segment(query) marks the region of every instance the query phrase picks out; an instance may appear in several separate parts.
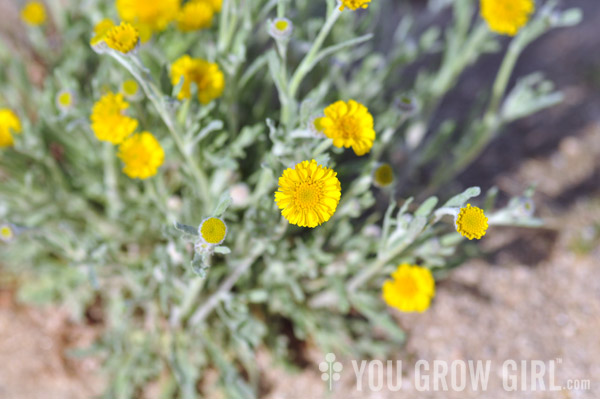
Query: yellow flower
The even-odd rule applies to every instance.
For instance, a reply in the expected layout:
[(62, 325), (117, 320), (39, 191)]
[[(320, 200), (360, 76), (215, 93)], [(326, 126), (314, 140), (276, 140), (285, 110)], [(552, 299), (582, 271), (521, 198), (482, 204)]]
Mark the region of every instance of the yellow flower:
[(204, 242), (208, 244), (215, 245), (222, 243), (225, 238), (227, 230), (227, 225), (220, 219), (215, 217), (211, 217), (204, 220), (201, 224), (199, 228), (199, 233)]
[(138, 124), (137, 120), (124, 115), (123, 111), (129, 107), (129, 104), (124, 100), (122, 95), (109, 92), (100, 98), (95, 104), (92, 111), (91, 120), (91, 126), (97, 138), (102, 141), (106, 141), (115, 144), (119, 144), (127, 137), (134, 132)]
[(124, 53), (128, 53), (135, 49), (135, 48), (139, 42), (139, 31), (130, 24), (122, 21), (121, 24), (110, 29), (106, 32), (104, 40), (110, 48)]
[(36, 1), (29, 1), (26, 5), (21, 11), (21, 19), (29, 25), (34, 26), (38, 26), (44, 24), (46, 20), (46, 13), (45, 8), (42, 2)]
[(220, 12), (222, 7), (222, 0), (203, 0), (205, 1), (209, 4), (210, 4), (214, 11), (216, 12)]
[(365, 106), (353, 100), (346, 102), (342, 101), (338, 101), (328, 106), (324, 111), (325, 116), (320, 119), (320, 123), (326, 136), (333, 139), (333, 145), (337, 147), (352, 148), (356, 155), (360, 156), (369, 152), (373, 144), (375, 136), (373, 117)]
[(57, 94), (56, 99), (56, 104), (59, 109), (64, 112), (67, 111), (72, 108), (74, 101), (74, 97), (73, 93), (69, 90), (62, 90)]
[(375, 169), (373, 173), (373, 182), (375, 186), (380, 187), (386, 187), (392, 184), (394, 180), (394, 174), (391, 165), (387, 163), (379, 164)]
[(179, 10), (180, 0), (116, 0), (116, 6), (121, 19), (134, 25), (140, 33), (140, 37), (143, 43), (151, 37), (152, 33), (163, 31), (171, 21), (175, 19)]
[(275, 201), (282, 211), (282, 215), (291, 223), (303, 227), (315, 227), (330, 219), (337, 207), (341, 196), (341, 186), (336, 172), (329, 168), (318, 165), (316, 160), (306, 161), (297, 164), (294, 168), (287, 168), (279, 179), (278, 190), (275, 194)]
[(424, 312), (430, 305), (431, 300), (435, 295), (435, 283), (432, 275), (429, 269), (415, 265), (402, 264), (391, 274), (392, 280), (386, 280), (382, 287), (383, 300), (389, 305), (403, 312)]
[(177, 19), (177, 26), (180, 31), (187, 32), (211, 27), (214, 11), (211, 5), (204, 1), (188, 1), (179, 12)]
[(341, 11), (343, 11), (346, 7), (352, 10), (356, 10), (359, 8), (368, 8), (368, 6), (371, 1), (372, 0), (341, 0), (340, 12)]
[(535, 8), (535, 4), (533, 0), (481, 0), (480, 6), (482, 18), (487, 22), (490, 29), (499, 34), (514, 36), (528, 21)]
[(191, 84), (195, 83), (197, 87), (199, 100), (202, 104), (206, 104), (218, 97), (223, 93), (225, 82), (224, 74), (216, 63), (212, 63), (201, 59), (192, 58), (188, 55), (184, 55), (175, 61), (171, 67), (171, 80), (173, 85), (177, 85), (183, 76), (184, 82), (178, 95), (178, 99), (190, 98), (191, 94)]
[(293, 24), (289, 19), (285, 18), (277, 18), (270, 22), (268, 29), (269, 33), (273, 38), (278, 39), (287, 39), (291, 36), (293, 28)]
[(121, 91), (124, 95), (125, 97), (130, 99), (135, 98), (136, 98), (139, 92), (139, 87), (136, 81), (132, 79), (127, 79), (122, 83), (121, 87)]
[(94, 37), (90, 40), (90, 44), (93, 46), (105, 39), (106, 33), (110, 30), (115, 26), (112, 20), (107, 18), (108, 19), (104, 19), (95, 25), (94, 30)]
[(136, 178), (145, 179), (155, 175), (162, 164), (164, 160), (164, 152), (160, 144), (150, 132), (144, 132), (134, 135), (128, 138), (120, 144), (117, 156), (124, 162), (125, 166), (123, 172), (131, 178)]
[(11, 225), (7, 224), (3, 224), (1, 225), (0, 226), (0, 241), (8, 242), (12, 240), (14, 238), (15, 234)]
[(9, 147), (14, 145), (14, 140), (11, 132), (16, 133), (20, 133), (22, 129), (20, 121), (16, 114), (12, 110), (8, 109), (0, 109), (0, 147)]
[(484, 214), (483, 210), (477, 207), (473, 207), (468, 203), (467, 206), (461, 209), (456, 218), (455, 223), (458, 232), (470, 240), (475, 238), (478, 239), (482, 238), (486, 233), (488, 226), (488, 219)]

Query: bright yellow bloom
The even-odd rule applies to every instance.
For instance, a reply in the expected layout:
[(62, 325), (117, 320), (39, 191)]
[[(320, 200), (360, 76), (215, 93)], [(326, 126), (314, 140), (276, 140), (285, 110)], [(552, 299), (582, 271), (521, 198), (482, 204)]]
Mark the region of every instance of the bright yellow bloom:
[(12, 240), (14, 236), (15, 235), (11, 226), (7, 224), (3, 224), (1, 225), (0, 226), (0, 241), (8, 242)]
[(179, 12), (177, 19), (177, 26), (180, 31), (187, 32), (211, 27), (214, 11), (211, 5), (204, 1), (188, 1)]
[(483, 210), (477, 207), (473, 207), (468, 203), (467, 206), (461, 209), (456, 218), (455, 224), (458, 232), (470, 240), (475, 238), (478, 239), (482, 238), (486, 233), (488, 226), (488, 219), (484, 214)]
[(389, 305), (403, 312), (424, 312), (430, 305), (431, 300), (435, 295), (435, 283), (430, 270), (416, 265), (402, 264), (391, 274), (392, 280), (386, 280), (382, 287), (383, 300)]
[(387, 163), (379, 164), (375, 169), (373, 173), (373, 181), (375, 186), (382, 187), (386, 187), (392, 184), (394, 180), (394, 174), (391, 165)]
[(333, 145), (337, 147), (352, 148), (357, 156), (361, 156), (369, 152), (375, 139), (374, 123), (373, 118), (365, 106), (353, 100), (346, 102), (342, 101), (338, 101), (328, 106), (324, 111), (325, 116), (320, 119), (320, 123), (324, 130), (324, 134), (333, 140)]
[(8, 109), (0, 109), (0, 147), (9, 147), (14, 145), (14, 141), (12, 133), (20, 133), (22, 129), (20, 121), (16, 114), (12, 110)]
[(366, 9), (371, 1), (372, 0), (341, 0), (340, 12), (341, 11), (343, 11), (346, 7), (352, 10), (357, 10), (358, 8), (362, 8)]
[(306, 161), (297, 164), (294, 168), (287, 168), (279, 179), (279, 187), (275, 195), (275, 201), (282, 211), (282, 215), (291, 223), (303, 227), (315, 227), (330, 219), (337, 207), (341, 196), (341, 185), (337, 177), (337, 173), (329, 168), (318, 165), (316, 160)]
[(110, 29), (106, 32), (104, 40), (110, 48), (125, 53), (129, 53), (130, 51), (134, 50), (139, 42), (139, 31), (130, 24), (126, 22), (121, 22), (121, 24)]
[(44, 24), (46, 20), (46, 13), (45, 8), (42, 2), (38, 1), (29, 1), (26, 5), (21, 11), (21, 19), (29, 25), (34, 26), (38, 26)]
[(115, 25), (111, 19), (106, 18), (101, 21), (95, 25), (94, 30), (94, 37), (90, 41), (90, 45), (94, 46), (105, 38), (107, 32), (112, 29)]
[(199, 233), (201, 237), (207, 244), (216, 245), (222, 243), (225, 238), (227, 230), (227, 226), (221, 219), (214, 217), (210, 217), (203, 221), (199, 228)]
[(178, 95), (178, 99), (190, 98), (191, 94), (191, 84), (195, 82), (198, 92), (198, 99), (202, 104), (206, 104), (216, 98), (220, 97), (223, 92), (225, 84), (225, 80), (224, 75), (217, 64), (200, 59), (192, 58), (188, 55), (184, 55), (175, 61), (171, 67), (171, 80), (173, 85), (177, 85), (183, 76), (184, 82)]
[(122, 94), (117, 94), (110, 92), (100, 98), (95, 104), (92, 111), (91, 120), (91, 126), (97, 138), (102, 141), (106, 141), (115, 144), (119, 144), (127, 137), (134, 132), (138, 124), (137, 120), (124, 115), (124, 111), (130, 106), (123, 98)]
[(535, 8), (535, 4), (533, 0), (481, 0), (480, 6), (482, 18), (487, 22), (490, 29), (499, 34), (514, 36), (528, 21)]
[(215, 12), (220, 12), (222, 7), (222, 0), (203, 0), (206, 2), (211, 5), (211, 6)]
[(125, 166), (122, 171), (131, 178), (136, 178), (145, 179), (155, 175), (162, 164), (164, 160), (164, 152), (160, 144), (152, 134), (148, 132), (144, 132), (134, 135), (128, 138), (120, 144), (117, 156), (124, 162)]
[(175, 19), (178, 13), (180, 4), (180, 0), (116, 0), (116, 6), (121, 19), (132, 24), (138, 29), (142, 42), (147, 41), (153, 33), (163, 31), (171, 21)]

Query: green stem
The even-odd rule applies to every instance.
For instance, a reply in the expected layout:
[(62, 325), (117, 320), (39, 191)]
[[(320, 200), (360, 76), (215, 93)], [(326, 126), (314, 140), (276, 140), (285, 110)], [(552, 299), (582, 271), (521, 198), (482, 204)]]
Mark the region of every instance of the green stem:
[(190, 322), (192, 325), (196, 325), (202, 322), (214, 309), (219, 303), (224, 295), (230, 291), (239, 279), (252, 265), (261, 255), (264, 251), (265, 247), (265, 242), (260, 241), (255, 244), (252, 253), (244, 260), (240, 262), (219, 287), (207, 300), (203, 302), (202, 306), (197, 309), (190, 318)]
[(341, 15), (341, 11), (337, 8), (336, 8), (331, 12), (309, 51), (303, 59), (293, 75), (288, 89), (289, 98), (294, 99), (301, 83), (305, 76), (310, 72), (313, 61), (321, 48), (327, 36), (330, 32), (334, 24)]
[(108, 143), (104, 143), (103, 155), (104, 171), (104, 178), (108, 215), (112, 218), (116, 218), (121, 210), (122, 206), (118, 190), (117, 179), (117, 175), (115, 166), (114, 149), (112, 144)]

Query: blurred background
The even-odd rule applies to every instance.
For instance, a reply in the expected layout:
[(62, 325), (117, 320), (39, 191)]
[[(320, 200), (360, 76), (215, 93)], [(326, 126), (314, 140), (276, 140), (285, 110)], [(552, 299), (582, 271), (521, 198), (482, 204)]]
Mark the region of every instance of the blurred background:
[[(557, 372), (557, 379), (591, 379), (591, 390), (526, 393), (506, 393), (492, 380), (486, 398), (598, 398), (600, 394), (600, 222), (600, 27), (600, 2), (596, 0), (566, 0), (568, 6), (582, 8), (585, 20), (577, 27), (552, 32), (530, 46), (520, 59), (514, 75), (523, 76), (540, 69), (566, 95), (563, 103), (511, 125), (458, 180), (459, 189), (478, 184), (484, 191), (495, 185), (507, 195), (519, 195), (532, 183), (536, 184), (536, 213), (548, 223), (544, 229), (500, 228), (480, 242), (485, 255), (453, 271), (449, 278), (439, 284), (436, 298), (426, 314), (399, 314), (398, 322), (408, 333), (406, 346), (392, 356), (405, 361), (405, 370), (410, 374), (415, 361), (421, 359), (491, 359), (497, 366), (507, 359), (562, 360)], [(72, 357), (74, 349), (88, 347), (102, 329), (101, 317), (93, 306), (88, 309), (86, 323), (82, 325), (71, 322), (67, 310), (55, 307), (33, 308), (18, 303), (14, 296), (17, 281), (3, 270), (0, 257), (0, 399), (71, 399), (90, 398), (101, 393), (104, 382), (100, 376), (98, 359)], [(325, 397), (326, 391), (317, 366), (324, 355), (313, 349), (306, 360), (304, 371), (290, 373), (269, 363), (268, 356), (257, 358), (257, 364), (264, 372), (263, 396), (269, 398), (300, 398)], [(462, 113), (461, 104), (476, 94), (481, 83), (497, 70), (500, 55), (484, 57), (463, 76), (459, 85), (445, 100), (444, 113)], [(482, 394), (463, 392), (415, 392), (409, 385), (400, 393), (357, 393), (353, 373), (345, 373), (331, 397), (476, 398)], [(27, 56), (27, 39), (18, 17), (19, 1), (0, 0), (0, 35)], [(41, 81), (44, 67), (32, 57), (28, 72), (33, 81)], [(150, 398), (158, 397), (151, 386), (145, 394)], [(424, 2), (414, 1), (417, 11)]]

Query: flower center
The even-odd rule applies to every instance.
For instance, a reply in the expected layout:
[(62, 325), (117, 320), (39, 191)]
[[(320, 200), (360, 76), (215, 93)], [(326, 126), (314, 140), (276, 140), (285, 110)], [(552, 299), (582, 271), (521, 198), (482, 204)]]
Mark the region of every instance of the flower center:
[(0, 230), (0, 236), (4, 239), (10, 239), (12, 236), (12, 230), (11, 228), (7, 226), (3, 226)]
[(123, 84), (123, 90), (128, 96), (132, 96), (136, 94), (137, 93), (138, 87), (137, 83), (133, 80), (126, 80)]
[(320, 192), (319, 188), (315, 185), (310, 183), (302, 183), (296, 191), (296, 201), (298, 205), (303, 208), (312, 208), (319, 202), (320, 198)]
[(412, 276), (400, 276), (395, 281), (395, 285), (398, 293), (401, 297), (408, 298), (414, 297), (418, 292), (418, 288), (417, 284), (415, 280)]
[(347, 139), (355, 139), (359, 136), (358, 131), (358, 123), (357, 119), (353, 116), (345, 116), (338, 121), (338, 128), (341, 133), (342, 138)]
[(59, 103), (63, 106), (69, 106), (71, 103), (71, 97), (70, 93), (66, 92), (59, 95)]
[(375, 174), (375, 182), (382, 186), (387, 186), (393, 182), (393, 172), (391, 166), (388, 164), (383, 164), (376, 169)]
[(288, 26), (288, 22), (284, 20), (279, 20), (275, 23), (275, 27), (280, 31), (284, 31)]
[(209, 244), (218, 244), (224, 240), (226, 233), (226, 227), (225, 223), (221, 220), (215, 217), (211, 217), (203, 222), (200, 229), (200, 233), (205, 242)]

